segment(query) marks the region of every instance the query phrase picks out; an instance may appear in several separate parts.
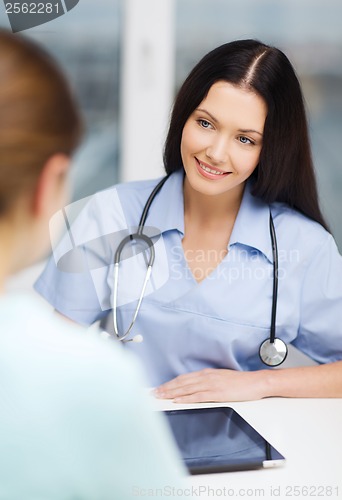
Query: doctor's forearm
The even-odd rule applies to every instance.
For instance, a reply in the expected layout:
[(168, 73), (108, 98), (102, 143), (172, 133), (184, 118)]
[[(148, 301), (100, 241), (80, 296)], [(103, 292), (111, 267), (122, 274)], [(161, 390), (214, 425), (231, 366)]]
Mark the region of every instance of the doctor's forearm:
[(263, 370), (263, 376), (265, 377), (264, 382), (265, 397), (277, 396), (278, 397), (294, 397), (303, 398), (308, 397), (327, 398), (342, 397), (342, 361), (318, 366), (293, 368), (274, 370)]

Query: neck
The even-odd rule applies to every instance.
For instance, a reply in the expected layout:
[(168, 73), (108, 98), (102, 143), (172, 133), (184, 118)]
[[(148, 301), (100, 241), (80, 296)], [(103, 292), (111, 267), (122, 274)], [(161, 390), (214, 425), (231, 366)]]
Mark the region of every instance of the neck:
[(185, 176), (184, 185), (184, 208), (185, 218), (189, 217), (193, 221), (199, 221), (202, 226), (211, 226), (219, 224), (228, 220), (234, 221), (239, 210), (244, 190), (244, 183), (227, 192), (217, 195), (208, 195), (194, 191)]
[(4, 292), (6, 280), (12, 274), (13, 264), (13, 257), (14, 259), (13, 251), (15, 251), (15, 239), (12, 231), (9, 222), (5, 220), (0, 220), (0, 239), (1, 243), (0, 248), (0, 291), (1, 295)]
[(24, 267), (30, 264), (33, 257), (34, 249), (33, 247), (35, 236), (32, 225), (27, 218), (23, 221), (14, 214), (8, 217), (0, 218), (0, 239), (1, 243), (0, 248), (0, 293), (4, 293), (7, 279), (13, 274), (19, 271)]

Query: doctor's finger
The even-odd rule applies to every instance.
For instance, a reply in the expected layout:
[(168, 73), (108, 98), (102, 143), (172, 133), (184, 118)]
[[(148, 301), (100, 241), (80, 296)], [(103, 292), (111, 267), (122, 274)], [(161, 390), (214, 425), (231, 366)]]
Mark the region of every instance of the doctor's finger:
[(203, 378), (197, 375), (189, 377), (177, 377), (166, 383), (154, 389), (154, 395), (158, 398), (168, 398), (175, 397), (177, 392), (177, 395), (184, 394), (190, 394), (194, 387), (205, 382)]
[(201, 391), (203, 392), (198, 392), (184, 396), (180, 396), (173, 399), (174, 403), (181, 403), (179, 404), (188, 403), (203, 403), (208, 402), (206, 403), (215, 402), (224, 402), (225, 400), (220, 397), (220, 395), (215, 392), (207, 391)]
[(203, 391), (205, 391), (207, 388), (205, 381), (195, 383), (190, 383), (174, 386), (176, 387), (167, 388), (163, 387), (159, 388), (155, 391), (156, 398), (167, 399), (173, 399), (177, 397), (189, 396), (189, 395)]
[(172, 389), (183, 386), (190, 385), (188, 384), (199, 382), (197, 381), (207, 377), (209, 373), (215, 370), (209, 369), (205, 369), (203, 370), (197, 371), (184, 374), (178, 376), (165, 383), (160, 385), (157, 389), (166, 390)]

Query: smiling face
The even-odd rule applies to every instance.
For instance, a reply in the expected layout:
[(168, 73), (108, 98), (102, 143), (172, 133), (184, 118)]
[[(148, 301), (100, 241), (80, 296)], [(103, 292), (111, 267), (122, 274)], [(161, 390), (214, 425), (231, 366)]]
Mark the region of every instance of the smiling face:
[(224, 81), (219, 81), (212, 85), (206, 97), (188, 118), (183, 129), (181, 144), (181, 154), (186, 176), (186, 182), (192, 190), (208, 195), (218, 195), (233, 190), (237, 193), (240, 189), (242, 195), (244, 184), (253, 172), (258, 164), (263, 140), (263, 133), (267, 110), (266, 104), (260, 96), (252, 92), (233, 85)]

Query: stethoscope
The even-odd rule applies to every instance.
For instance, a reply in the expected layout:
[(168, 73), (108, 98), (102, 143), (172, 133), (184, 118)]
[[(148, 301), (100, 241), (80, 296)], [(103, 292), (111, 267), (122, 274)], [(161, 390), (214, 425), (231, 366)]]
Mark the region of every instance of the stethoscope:
[[(154, 245), (152, 239), (143, 232), (146, 220), (150, 207), (158, 193), (168, 178), (170, 174), (162, 179), (156, 186), (151, 193), (143, 209), (137, 232), (131, 234), (125, 237), (118, 246), (114, 256), (114, 274), (113, 297), (113, 327), (115, 336), (119, 341), (126, 342), (143, 342), (143, 337), (139, 334), (130, 338), (128, 338), (137, 318), (144, 295), (146, 287), (150, 277), (155, 258), (155, 254)], [(130, 324), (128, 328), (124, 333), (120, 335), (117, 323), (117, 306), (119, 275), (119, 269), (122, 251), (127, 246), (125, 245), (141, 241), (149, 252), (149, 256), (146, 263), (147, 268), (137, 305)], [(276, 337), (276, 317), (278, 290), (278, 253), (276, 235), (272, 215), (270, 210), (269, 227), (272, 247), (273, 261), (273, 289), (270, 332), (269, 338), (265, 339), (261, 344), (259, 350), (259, 355), (262, 362), (266, 365), (272, 367), (278, 366), (285, 361), (288, 351), (286, 343), (281, 339)]]

